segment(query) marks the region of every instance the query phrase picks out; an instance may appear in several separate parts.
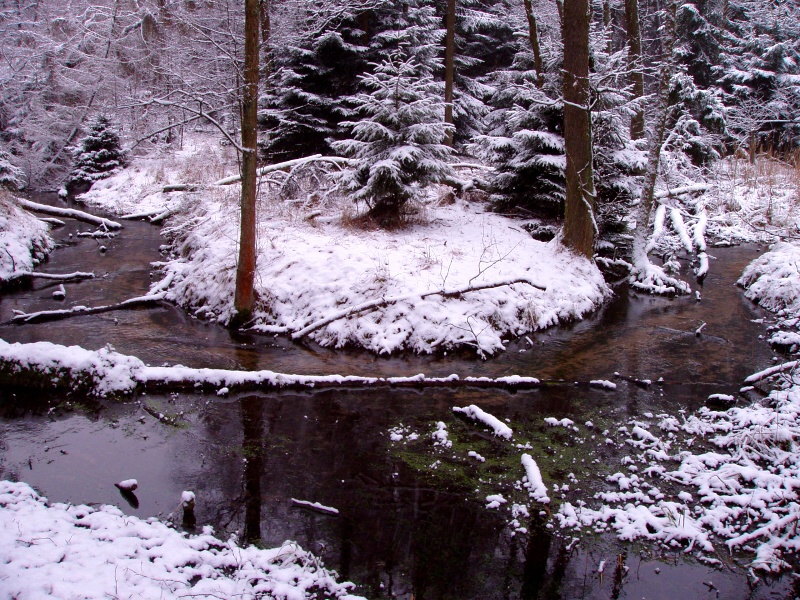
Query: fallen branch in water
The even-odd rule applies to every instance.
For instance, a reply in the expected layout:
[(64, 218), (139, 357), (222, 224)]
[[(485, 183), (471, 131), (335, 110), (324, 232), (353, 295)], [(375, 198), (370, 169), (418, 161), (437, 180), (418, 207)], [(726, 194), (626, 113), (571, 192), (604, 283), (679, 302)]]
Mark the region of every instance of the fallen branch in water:
[(76, 272), (64, 274), (57, 274), (37, 272), (32, 272), (22, 271), (20, 272), (16, 272), (11, 274), (5, 283), (8, 283), (20, 280), (33, 279), (40, 279), (62, 281), (76, 281), (89, 279), (93, 279), (95, 276), (93, 272)]
[(478, 285), (469, 285), (449, 290), (437, 290), (419, 294), (415, 294), (384, 298), (369, 301), (344, 309), (314, 322), (291, 334), (292, 339), (298, 339), (334, 321), (356, 314), (412, 299), (423, 299), (430, 296), (439, 295), (446, 298), (459, 296), (471, 292), (522, 283), (546, 292), (546, 288), (527, 279), (516, 279)]
[(68, 208), (62, 208), (36, 203), (19, 197), (17, 200), (22, 207), (28, 210), (56, 216), (72, 218), (81, 221), (113, 229), (121, 229), (122, 225), (114, 221), (93, 215), (79, 210)]
[(78, 306), (68, 309), (18, 314), (4, 324), (25, 324), (45, 322), (59, 320), (77, 316), (81, 316), (142, 307), (154, 306), (164, 299), (165, 293), (161, 293), (129, 299), (116, 304), (94, 307)]

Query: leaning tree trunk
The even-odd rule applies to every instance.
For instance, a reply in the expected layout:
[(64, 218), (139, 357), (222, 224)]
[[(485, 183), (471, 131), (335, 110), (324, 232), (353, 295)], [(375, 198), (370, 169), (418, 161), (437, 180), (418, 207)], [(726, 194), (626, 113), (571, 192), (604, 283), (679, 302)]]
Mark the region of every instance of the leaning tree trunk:
[(538, 34), (538, 30), (536, 18), (533, 12), (531, 0), (524, 0), (524, 4), (528, 25), (529, 39), (534, 58), (534, 67), (537, 76), (536, 83), (537, 87), (541, 88), (544, 83), (544, 77), (542, 60)]
[[(628, 50), (628, 66), (632, 88), (633, 99), (641, 101), (644, 95), (644, 80), (642, 68), (642, 50), (638, 0), (625, 0), (625, 9)], [(632, 116), (630, 126), (630, 134), (633, 139), (640, 139), (644, 137), (645, 127), (644, 110), (640, 105)]]
[(674, 68), (674, 59), (673, 54), (676, 38), (676, 18), (677, 4), (675, 0), (669, 0), (665, 13), (664, 32), (664, 54), (660, 71), (659, 87), (653, 127), (653, 135), (651, 139), (644, 188), (636, 217), (636, 227), (633, 244), (633, 260), (635, 268), (641, 270), (649, 263), (646, 250), (649, 223), (655, 199), (655, 192), (662, 148), (666, 135), (669, 112), (669, 88)]
[[(454, 126), (454, 112), (453, 108), (454, 94), (454, 79), (455, 67), (454, 63), (455, 49), (455, 26), (456, 0), (447, 0), (446, 30), (445, 45), (445, 115), (444, 120), (447, 125)], [(451, 147), (453, 144), (454, 128), (451, 127), (448, 131), (445, 143)]]
[(242, 97), (242, 142), (243, 154), (241, 166), (242, 181), (241, 194), (241, 221), (238, 260), (234, 304), (235, 314), (231, 326), (238, 326), (251, 319), (255, 301), (254, 282), (256, 262), (256, 181), (257, 159), (257, 106), (259, 75), (259, 0), (245, 0), (244, 83)]
[(594, 242), (597, 231), (594, 216), (595, 192), (593, 180), (589, 74), (589, 44), (590, 6), (588, 0), (564, 0), (564, 73), (563, 77), (564, 115), (564, 132), (566, 156), (566, 191), (564, 233), (563, 240), (565, 245), (577, 252), (591, 258), (593, 254)]

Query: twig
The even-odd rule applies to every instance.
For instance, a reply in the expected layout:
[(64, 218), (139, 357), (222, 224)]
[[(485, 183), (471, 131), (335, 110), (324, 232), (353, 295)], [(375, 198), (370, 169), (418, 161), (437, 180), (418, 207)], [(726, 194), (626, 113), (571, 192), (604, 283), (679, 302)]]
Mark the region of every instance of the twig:
[(367, 311), (375, 310), (380, 307), (412, 299), (423, 299), (429, 296), (438, 295), (445, 297), (454, 297), (470, 292), (511, 285), (518, 283), (526, 284), (546, 292), (546, 288), (527, 279), (519, 278), (517, 279), (509, 280), (473, 286), (469, 285), (449, 290), (437, 290), (419, 294), (415, 294), (371, 300), (339, 311), (316, 321), (293, 333), (291, 337), (297, 339), (304, 337), (310, 333), (334, 321)]

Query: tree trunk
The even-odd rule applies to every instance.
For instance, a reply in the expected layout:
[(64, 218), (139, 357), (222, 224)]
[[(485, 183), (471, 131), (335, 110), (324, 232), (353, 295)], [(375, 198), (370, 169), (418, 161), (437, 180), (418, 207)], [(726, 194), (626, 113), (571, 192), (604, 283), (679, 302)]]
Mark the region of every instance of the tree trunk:
[(564, 50), (564, 80), (563, 84), (564, 108), (564, 132), (566, 156), (566, 192), (564, 234), (563, 239), (565, 245), (577, 252), (591, 258), (593, 254), (594, 242), (597, 232), (594, 216), (595, 192), (593, 180), (589, 74), (589, 41), (590, 9), (589, 0), (564, 0), (564, 24), (563, 30)]
[(235, 313), (230, 326), (238, 326), (251, 319), (255, 301), (254, 280), (256, 261), (256, 182), (257, 158), (257, 108), (259, 73), (259, 0), (245, 0), (244, 83), (242, 97), (242, 142), (243, 154), (241, 166), (242, 179), (241, 198), (241, 221), (238, 259), (234, 305)]
[(537, 76), (537, 86), (541, 88), (544, 82), (541, 53), (539, 42), (537, 24), (535, 16), (533, 13), (531, 0), (524, 0), (525, 10), (528, 24), (529, 38), (531, 47), (534, 57), (534, 66)]
[(261, 49), (262, 59), (262, 79), (266, 82), (271, 74), (272, 60), (270, 41), (271, 35), (271, 23), (270, 12), (271, 0), (260, 0), (259, 4), (260, 8)]
[[(454, 90), (454, 76), (455, 68), (454, 64), (455, 48), (455, 26), (456, 0), (447, 0), (446, 28), (445, 49), (445, 124), (454, 125), (454, 112), (453, 108)], [(449, 129), (445, 143), (449, 146), (453, 146), (454, 129)]]
[[(638, 100), (644, 96), (644, 79), (642, 69), (642, 50), (638, 0), (625, 0), (625, 8), (628, 49), (628, 66), (633, 92), (633, 99)], [(631, 118), (630, 131), (632, 139), (642, 139), (645, 134), (644, 110), (640, 106)]]
[(636, 217), (636, 229), (634, 233), (633, 250), (633, 257), (634, 267), (641, 270), (649, 263), (646, 247), (647, 242), (649, 222), (655, 199), (655, 191), (660, 161), (660, 155), (666, 134), (669, 111), (669, 87), (673, 72), (673, 52), (676, 34), (675, 27), (677, 5), (675, 0), (669, 0), (663, 31), (665, 32), (663, 60), (660, 71), (659, 88), (655, 113), (656, 117), (653, 126), (653, 136), (651, 140), (644, 188)]

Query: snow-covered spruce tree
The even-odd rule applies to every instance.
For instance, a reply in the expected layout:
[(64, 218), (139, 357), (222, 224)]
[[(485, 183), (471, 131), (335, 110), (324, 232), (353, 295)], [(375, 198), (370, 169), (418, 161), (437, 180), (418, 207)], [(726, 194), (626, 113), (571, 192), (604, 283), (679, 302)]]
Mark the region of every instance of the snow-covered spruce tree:
[(12, 163), (10, 155), (0, 146), (0, 187), (8, 190), (14, 192), (21, 188), (24, 175), (22, 171)]
[(447, 161), (452, 151), (444, 143), (450, 128), (443, 121), (444, 106), (442, 101), (441, 88), (430, 76), (419, 76), (419, 67), (414, 59), (400, 52), (375, 67), (373, 73), (362, 76), (362, 84), (372, 92), (357, 94), (348, 100), (364, 118), (360, 121), (344, 123), (351, 128), (352, 139), (333, 142), (332, 146), (337, 151), (353, 159), (353, 165), (341, 175), (340, 186), (356, 201), (364, 201), (369, 208), (368, 216), (380, 226), (389, 227), (401, 224), (405, 216), (408, 202), (418, 196), (426, 185), (441, 181), (453, 175)]
[(357, 14), (351, 14), (341, 19), (336, 28), (306, 34), (296, 43), (288, 46), (283, 52), (274, 53), (275, 70), (267, 84), (268, 92), (260, 101), (265, 107), (259, 114), (260, 129), (267, 131), (267, 139), (263, 146), (263, 152), (269, 162), (279, 162), (318, 153), (330, 153), (330, 141), (340, 139), (342, 134), (341, 122), (352, 116), (352, 111), (342, 99), (357, 93), (359, 77), (367, 67), (367, 47), (364, 33), (357, 25)]
[(124, 152), (121, 147), (119, 135), (111, 123), (110, 119), (104, 115), (99, 115), (89, 123), (87, 134), (80, 140), (77, 148), (73, 151), (74, 161), (73, 169), (69, 175), (67, 185), (74, 187), (84, 185), (90, 185), (98, 180), (108, 177), (128, 163)]
[(559, 99), (560, 77), (548, 77), (543, 88), (539, 88), (534, 82), (537, 76), (533, 69), (520, 72), (508, 72), (497, 78), (498, 89), (492, 100), (497, 107), (489, 116), (493, 126), (489, 134), (478, 138), (476, 152), (495, 167), (489, 181), (490, 199), (495, 210), (506, 212), (520, 211), (524, 214), (539, 217), (562, 217), (565, 192), (565, 161), (563, 131), (563, 104)]
[(740, 147), (748, 148), (753, 159), (759, 146), (777, 149), (790, 149), (798, 145), (800, 138), (800, 16), (800, 6), (795, 2), (780, 1), (766, 2), (751, 0), (729, 0), (724, 29), (725, 39), (717, 70), (720, 74), (720, 82), (725, 94), (724, 101), (728, 109), (728, 131)]
[(443, 69), (443, 48), (445, 32), (432, 0), (402, 0), (398, 2), (386, 3), (374, 12), (375, 31), (369, 43), (369, 54), (371, 62), (376, 63), (402, 49), (414, 60), (421, 76), (440, 76)]

